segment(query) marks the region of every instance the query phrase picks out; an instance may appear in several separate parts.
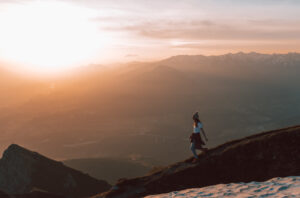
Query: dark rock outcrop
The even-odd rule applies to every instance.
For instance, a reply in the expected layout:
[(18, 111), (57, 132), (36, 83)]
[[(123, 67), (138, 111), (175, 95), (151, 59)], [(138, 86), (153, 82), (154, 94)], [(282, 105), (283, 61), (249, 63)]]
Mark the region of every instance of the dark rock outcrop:
[(50, 193), (39, 191), (34, 191), (27, 193), (23, 194), (9, 195), (5, 193), (2, 191), (0, 191), (0, 198), (65, 198), (65, 197), (61, 195), (57, 195)]
[(263, 133), (251, 136), (238, 140), (226, 143), (210, 150), (205, 154), (200, 155), (200, 159), (198, 163), (192, 163), (192, 158), (186, 160), (169, 166), (147, 176), (133, 179), (120, 181), (108, 192), (93, 197), (98, 198), (132, 198), (146, 196), (146, 195), (163, 193), (190, 188), (201, 187), (223, 183), (240, 182), (263, 181), (271, 178), (278, 177), (293, 176), (300, 175), (300, 126), (292, 127)]
[(4, 192), (2, 191), (0, 191), (0, 198), (10, 198), (10, 196)]
[(110, 186), (107, 182), (98, 180), (88, 175), (76, 170), (63, 165), (63, 163), (49, 159), (35, 152), (30, 151), (22, 147), (12, 143), (4, 153), (2, 158), (0, 161), (0, 190), (1, 190), (8, 194), (22, 194), (23, 197), (25, 193), (29, 193), (35, 189), (40, 189), (47, 192), (74, 198), (79, 197), (86, 197), (109, 190)]

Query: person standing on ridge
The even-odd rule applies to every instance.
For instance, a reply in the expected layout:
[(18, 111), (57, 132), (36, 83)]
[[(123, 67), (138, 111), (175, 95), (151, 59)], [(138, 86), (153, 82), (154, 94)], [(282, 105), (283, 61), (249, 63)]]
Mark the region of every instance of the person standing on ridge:
[(200, 133), (201, 130), (206, 141), (207, 143), (208, 139), (207, 138), (201, 122), (199, 119), (199, 116), (197, 111), (193, 116), (193, 122), (194, 120), (193, 128), (193, 132), (191, 136), (190, 135), (190, 140), (191, 144), (190, 148), (195, 158), (194, 161), (198, 161), (199, 158), (196, 152), (196, 149), (200, 150), (203, 152), (207, 151), (208, 150), (207, 148), (203, 148), (202, 145), (206, 145), (205, 144), (202, 139)]

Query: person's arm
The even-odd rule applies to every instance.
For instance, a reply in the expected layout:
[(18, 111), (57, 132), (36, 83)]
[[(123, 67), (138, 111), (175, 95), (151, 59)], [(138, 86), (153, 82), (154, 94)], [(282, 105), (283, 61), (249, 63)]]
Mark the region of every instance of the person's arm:
[(205, 132), (203, 128), (201, 128), (201, 130), (204, 136), (206, 141), (208, 141), (207, 137), (206, 136)]

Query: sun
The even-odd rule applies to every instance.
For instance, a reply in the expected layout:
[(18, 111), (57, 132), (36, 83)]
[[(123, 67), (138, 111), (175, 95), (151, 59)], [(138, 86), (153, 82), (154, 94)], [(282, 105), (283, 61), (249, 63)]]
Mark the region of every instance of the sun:
[(99, 30), (96, 23), (91, 20), (96, 14), (93, 10), (81, 7), (77, 7), (71, 4), (63, 3), (56, 1), (35, 1), (31, 3), (21, 4), (12, 4), (0, 9), (0, 59), (4, 60), (19, 66), (18, 69), (23, 69), (31, 72), (42, 73), (54, 73), (64, 71), (69, 69), (86, 63), (96, 57), (110, 40), (109, 36)]

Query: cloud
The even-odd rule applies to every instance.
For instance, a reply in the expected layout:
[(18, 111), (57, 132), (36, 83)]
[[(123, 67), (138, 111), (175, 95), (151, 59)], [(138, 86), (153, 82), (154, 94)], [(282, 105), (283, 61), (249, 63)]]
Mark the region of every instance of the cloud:
[(219, 22), (208, 20), (177, 21), (160, 20), (162, 21), (141, 22), (134, 24), (111, 26), (103, 27), (104, 30), (111, 31), (128, 32), (137, 36), (155, 39), (172, 39), (195, 40), (273, 40), (300, 39), (300, 28), (296, 24), (300, 22), (298, 21), (291, 22), (274, 20), (247, 20), (242, 23), (244, 24), (236, 24), (224, 21), (219, 21)]
[[(289, 41), (298, 41), (294, 43), (299, 44), (300, 38), (300, 0), (247, 0), (243, 1), (237, 0), (191, 0), (179, 1), (167, 0), (163, 1), (133, 0), (55, 0), (90, 8), (97, 13), (90, 21), (96, 24), (100, 33), (112, 38), (112, 49), (123, 50), (120, 56), (127, 58), (133, 58), (137, 53), (143, 58), (142, 52), (151, 54), (162, 49), (178, 50), (173, 53), (183, 53), (182, 49), (196, 49), (201, 48), (210, 49), (212, 50), (217, 47), (224, 49), (234, 46), (242, 46), (262, 49), (266, 46), (275, 51), (281, 46), (286, 49), (290, 49), (285, 42), (290, 46), (296, 49), (300, 48)], [(4, 2), (9, 3), (13, 2), (18, 3), (30, 2), (32, 0), (0, 0), (0, 3)], [(253, 43), (258, 45), (253, 46)]]

